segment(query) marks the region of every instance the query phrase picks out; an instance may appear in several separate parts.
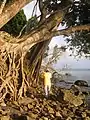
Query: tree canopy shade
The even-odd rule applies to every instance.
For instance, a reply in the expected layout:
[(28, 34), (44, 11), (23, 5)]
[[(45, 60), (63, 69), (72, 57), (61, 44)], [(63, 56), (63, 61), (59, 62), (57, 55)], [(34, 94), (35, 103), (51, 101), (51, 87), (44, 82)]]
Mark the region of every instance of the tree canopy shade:
[[(78, 37), (77, 41), (75, 40), (70, 39), (71, 43), (77, 42), (79, 44), (72, 44), (73, 46), (82, 45), (86, 36), (82, 38), (79, 39), (79, 35), (81, 35), (81, 32), (85, 31), (85, 35), (88, 34), (89, 36), (90, 26), (89, 24), (90, 20), (89, 13), (89, 9), (90, 3), (86, 0), (79, 0), (76, 4), (76, 1), (68, 0), (37, 0), (37, 3), (34, 8), (35, 8), (38, 3), (41, 14), (40, 16), (36, 16), (31, 18), (28, 22), (26, 27), (27, 33), (18, 38), (14, 37), (6, 32), (0, 31), (0, 64), (2, 67), (0, 70), (0, 74), (2, 83), (0, 89), (0, 93), (5, 87), (6, 91), (5, 94), (4, 93), (0, 99), (4, 99), (3, 98), (7, 92), (8, 93), (12, 96), (14, 100), (18, 99), (25, 95), (27, 90), (29, 89), (31, 85), (36, 85), (38, 84), (38, 80), (39, 72), (43, 56), (52, 37), (59, 35), (63, 35), (70, 36), (70, 34), (72, 38), (76, 39), (77, 32), (78, 30)], [(1, 2), (0, 13), (0, 28), (2, 28), (13, 18), (21, 10), (21, 8), (33, 0), (11, 0), (13, 1), (9, 3), (5, 3)], [(15, 32), (14, 36), (16, 35), (17, 37), (18, 32), (21, 30), (20, 23), (16, 21), (16, 25), (18, 23), (19, 26), (16, 28), (19, 28)], [(61, 30), (62, 29), (58, 30), (58, 26), (61, 25), (59, 24), (66, 25), (65, 29)], [(20, 21), (22, 17), (24, 22), (25, 19), (26, 23), (25, 16), (21, 14), (20, 15)], [(86, 47), (90, 47), (87, 43), (86, 45), (84, 45)], [(89, 44), (89, 39), (87, 39), (86, 43), (88, 42)], [(26, 24), (23, 22), (21, 25), (22, 25)], [(84, 48), (84, 51), (88, 49)], [(14, 28), (10, 28), (12, 29), (16, 30)], [(29, 52), (28, 56), (27, 52)], [(82, 48), (81, 50), (83, 50), (83, 47)], [(88, 13), (87, 15), (85, 14)]]

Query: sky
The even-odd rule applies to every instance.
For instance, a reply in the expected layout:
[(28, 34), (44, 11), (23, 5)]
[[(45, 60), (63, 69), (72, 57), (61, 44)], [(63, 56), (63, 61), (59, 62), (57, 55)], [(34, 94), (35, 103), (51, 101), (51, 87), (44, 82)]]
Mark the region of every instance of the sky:
[[(57, 63), (56, 65), (55, 63), (55, 68), (63, 68), (66, 64), (70, 67), (68, 68), (79, 69), (90, 69), (90, 60), (85, 58), (79, 59), (78, 60), (76, 59), (72, 56), (73, 57), (69, 56), (70, 52), (68, 49), (62, 57), (60, 57), (60, 59)], [(49, 46), (51, 50), (52, 48), (53, 50), (53, 48), (56, 44), (60, 46), (65, 45), (66, 45), (66, 43), (63, 37), (64, 36), (59, 36), (52, 38), (52, 39)], [(27, 20), (32, 16), (32, 13), (34, 6), (36, 2), (35, 0), (34, 1), (30, 3), (24, 7), (24, 13), (26, 14)], [(40, 12), (38, 6), (35, 12), (37, 13), (38, 17), (40, 14)]]

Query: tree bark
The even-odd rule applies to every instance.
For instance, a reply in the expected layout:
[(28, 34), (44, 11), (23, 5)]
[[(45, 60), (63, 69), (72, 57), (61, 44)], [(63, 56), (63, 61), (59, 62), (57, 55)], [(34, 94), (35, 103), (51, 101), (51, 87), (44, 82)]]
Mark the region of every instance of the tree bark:
[(61, 30), (56, 31), (58, 30), (52, 32), (51, 34), (53, 34), (50, 36), (57, 36), (64, 35), (68, 36), (72, 33), (73, 33), (77, 31), (84, 31), (82, 30), (86, 31), (90, 31), (90, 24), (86, 24), (88, 25), (83, 25), (75, 26)]
[(3, 11), (0, 15), (0, 28), (1, 28), (9, 21), (18, 13), (21, 9), (22, 8), (27, 4), (33, 0), (12, 0), (14, 1), (10, 4), (9, 4), (5, 7)]

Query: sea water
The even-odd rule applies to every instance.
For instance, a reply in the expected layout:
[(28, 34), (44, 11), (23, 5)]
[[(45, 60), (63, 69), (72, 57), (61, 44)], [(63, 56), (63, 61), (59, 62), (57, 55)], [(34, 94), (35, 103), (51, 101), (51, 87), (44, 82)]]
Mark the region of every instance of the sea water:
[[(85, 91), (90, 93), (90, 70), (59, 70), (59, 73), (64, 75), (62, 76), (64, 77), (61, 78), (65, 81), (59, 82), (58, 83), (57, 81), (56, 86), (63, 88), (70, 89), (72, 85), (73, 85), (76, 80), (84, 80), (88, 82), (88, 87), (81, 87), (81, 91)], [(88, 95), (86, 99), (86, 103), (89, 105), (87, 106), (90, 111), (90, 95)], [(66, 75), (64, 74), (68, 73), (68, 75)]]
[[(87, 81), (90, 86), (90, 70), (86, 69), (87, 70), (81, 69), (83, 70), (59, 70), (59, 73), (64, 74), (63, 79), (68, 81), (69, 82), (75, 82), (77, 80), (83, 80)], [(70, 74), (67, 76), (65, 76), (66, 73)]]

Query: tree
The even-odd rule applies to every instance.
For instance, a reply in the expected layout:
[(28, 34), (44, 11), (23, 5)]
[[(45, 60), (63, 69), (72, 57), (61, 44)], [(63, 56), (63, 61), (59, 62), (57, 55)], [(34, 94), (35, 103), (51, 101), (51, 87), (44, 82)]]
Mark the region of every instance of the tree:
[[(50, 69), (55, 71), (53, 67), (53, 64), (57, 63), (57, 62), (64, 53), (66, 51), (66, 47), (64, 46), (59, 47), (57, 44), (54, 46), (52, 53), (51, 51), (48, 46), (47, 49), (43, 56), (44, 56), (43, 59), (43, 64), (42, 65), (43, 69)], [(46, 59), (46, 60), (45, 61), (45, 59)]]
[[(57, 29), (59, 25), (65, 21), (64, 23), (68, 23), (65, 20), (66, 16), (69, 16), (72, 10), (73, 9), (71, 9), (74, 3), (70, 0), (47, 0), (41, 1), (43, 0), (37, 0), (41, 14), (40, 16), (37, 16), (38, 21), (38, 25), (31, 30), (26, 34), (25, 34), (19, 38), (14, 37), (6, 32), (0, 31), (0, 65), (2, 66), (0, 72), (0, 79), (1, 81), (0, 94), (4, 88), (5, 90), (5, 91), (0, 99), (2, 100), (8, 92), (11, 95), (15, 101), (23, 96), (25, 96), (26, 91), (29, 89), (31, 85), (37, 85), (38, 83), (38, 76), (42, 60), (43, 55), (47, 47), (50, 42), (51, 38), (58, 35), (71, 35), (71, 33), (75, 33), (76, 31), (80, 31), (84, 30), (88, 31), (90, 30), (90, 26), (85, 23), (83, 26), (83, 24), (75, 25), (77, 24), (70, 25), (63, 30), (59, 30)], [(12, 0), (12, 2), (6, 5), (5, 4), (3, 8), (4, 9), (0, 8), (1, 12), (0, 17), (0, 29), (17, 14), (21, 9), (24, 6), (34, 0), (15, 0), (17, 1)], [(27, 52), (31, 52), (29, 54), (29, 59), (27, 57)], [(28, 66), (24, 63), (26, 63), (30, 66), (29, 67), (25, 67)]]
[[(89, 8), (90, 10), (90, 5), (88, 1), (89, 0), (82, 0), (76, 1), (74, 0), (74, 3), (70, 11), (71, 11), (68, 16), (67, 14), (66, 17), (65, 17), (63, 22), (61, 23), (65, 24), (65, 22), (67, 27), (73, 26), (80, 25), (82, 25), (89, 24), (90, 22), (90, 12)], [(76, 31), (75, 33), (71, 34), (71, 36), (65, 40), (69, 43), (69, 45), (71, 50), (76, 48), (77, 52), (76, 56), (77, 55), (80, 57), (83, 55), (87, 57), (88, 56), (90, 56), (90, 42), (89, 40), (90, 36), (89, 31)]]
[(16, 16), (10, 20), (7, 24), (3, 26), (1, 30), (4, 31), (5, 31), (14, 36), (18, 36), (20, 32), (24, 25), (26, 25), (27, 22), (26, 17), (23, 10), (22, 10), (17, 14), (16, 15)]

